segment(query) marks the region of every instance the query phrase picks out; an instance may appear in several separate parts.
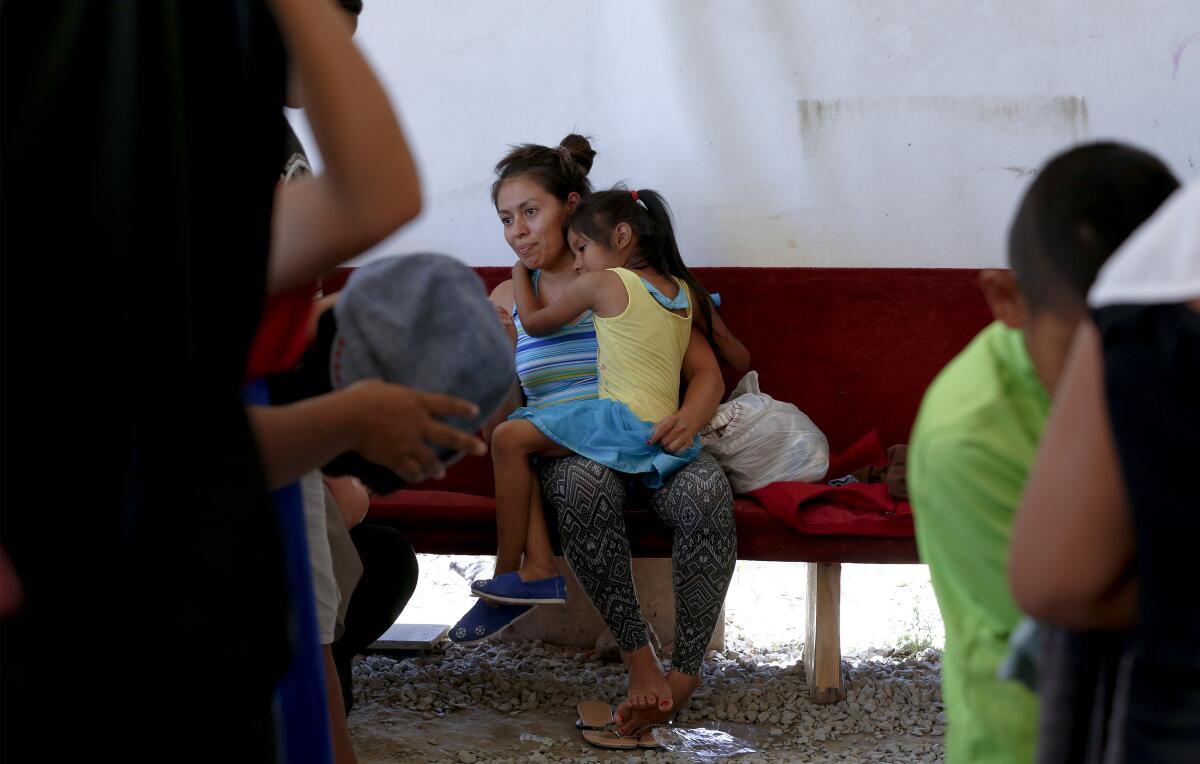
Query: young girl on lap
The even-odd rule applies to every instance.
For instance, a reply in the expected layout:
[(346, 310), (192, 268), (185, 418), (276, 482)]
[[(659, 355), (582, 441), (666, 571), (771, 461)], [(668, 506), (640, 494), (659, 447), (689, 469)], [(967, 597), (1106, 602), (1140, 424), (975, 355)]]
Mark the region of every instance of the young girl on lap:
[(534, 337), (554, 333), (587, 311), (593, 312), (598, 347), (599, 397), (544, 408), (519, 408), (492, 435), (499, 542), (525, 550), (521, 569), (471, 584), (473, 592), (483, 598), (507, 604), (553, 604), (565, 601), (565, 583), (552, 566), (553, 551), (543, 522), (530, 521), (541, 514), (540, 489), (529, 461), (532, 456), (553, 457), (576, 453), (623, 473), (640, 476), (648, 487), (655, 487), (699, 453), (699, 441), (678, 418), (680, 369), (695, 319), (723, 356), (736, 356), (746, 351), (717, 318), (709, 297), (682, 262), (665, 201), (654, 191), (615, 190), (596, 193), (581, 202), (567, 221), (569, 243), (583, 272), (555, 302), (543, 308), (535, 295), (529, 271), (520, 263), (513, 268), (513, 283), (519, 317), (525, 332)]

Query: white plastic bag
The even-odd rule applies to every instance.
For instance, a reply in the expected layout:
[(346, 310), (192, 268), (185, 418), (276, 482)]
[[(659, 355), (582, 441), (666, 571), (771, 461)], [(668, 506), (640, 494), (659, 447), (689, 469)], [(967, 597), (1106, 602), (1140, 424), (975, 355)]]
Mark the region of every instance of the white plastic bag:
[(759, 390), (757, 371), (750, 371), (741, 380), (726, 403), (721, 404), (713, 418), (699, 433), (702, 447), (716, 458), (727, 475), (735, 493), (746, 493), (773, 482), (786, 481), (814, 482), (823, 479), (828, 468), (829, 452), (827, 439), (812, 421), (793, 404), (776, 400)]

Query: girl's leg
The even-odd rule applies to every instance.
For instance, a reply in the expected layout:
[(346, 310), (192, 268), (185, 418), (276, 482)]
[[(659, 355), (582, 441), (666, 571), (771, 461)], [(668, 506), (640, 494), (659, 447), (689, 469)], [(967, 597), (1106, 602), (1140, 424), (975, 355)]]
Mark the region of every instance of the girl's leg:
[[(493, 601), (496, 589), (488, 591), (487, 586), (499, 583), (495, 579), (515, 571), (523, 581), (534, 581), (555, 576), (550, 541), (541, 515), (540, 490), (530, 465), (530, 457), (537, 453), (561, 451), (557, 444), (547, 438), (527, 420), (505, 421), (494, 429), (491, 440), (496, 489), (498, 552), (494, 579), (476, 590), (481, 599), (451, 628), (450, 639), (458, 643), (479, 641), (498, 633), (529, 612), (535, 602), (527, 599)], [(540, 591), (535, 592), (537, 601), (563, 601), (562, 581), (551, 581), (557, 600)], [(500, 588), (511, 587), (511, 579), (503, 582)], [(548, 569), (544, 574), (536, 569), (542, 564)], [(522, 566), (522, 552), (526, 552), (526, 563)], [(519, 592), (523, 599), (529, 593)], [(503, 596), (511, 597), (511, 590)]]
[[(533, 494), (540, 493), (529, 459), (534, 454), (559, 450), (558, 446), (526, 420), (513, 420), (502, 423), (494, 430), (491, 443), (496, 490), (497, 526), (498, 546), (495, 576), (522, 568), (522, 555), (531, 536), (531, 515), (541, 512), (540, 497), (535, 508)], [(549, 537), (541, 520), (541, 535), (534, 534), (533, 542), (539, 546), (532, 552), (548, 563), (551, 571), (548, 575), (554, 575)]]
[[(736, 563), (736, 531), (734, 522), (732, 493), (727, 479), (715, 459), (704, 451), (695, 460), (675, 474), (651, 496), (651, 506), (662, 521), (674, 530), (672, 560), (676, 621), (672, 670), (668, 678), (677, 709), (684, 707), (699, 683), (699, 673), (705, 650), (715, 628)], [(624, 732), (666, 720), (672, 712), (663, 713), (660, 709), (637, 710), (618, 708), (617, 716)]]
[(532, 482), (529, 503), (528, 528), (524, 548), (524, 559), (518, 573), (523, 581), (537, 580), (557, 575), (557, 571), (553, 562), (553, 550), (544, 515), (540, 485), (535, 476)]
[(540, 473), (544, 495), (556, 514), (563, 553), (575, 576), (617, 641), (629, 671), (629, 705), (639, 708), (652, 708), (664, 701), (670, 706), (670, 689), (648, 639), (646, 626), (632, 581), (630, 548), (623, 517), (626, 486), (618, 473), (583, 457), (576, 455), (545, 462)]

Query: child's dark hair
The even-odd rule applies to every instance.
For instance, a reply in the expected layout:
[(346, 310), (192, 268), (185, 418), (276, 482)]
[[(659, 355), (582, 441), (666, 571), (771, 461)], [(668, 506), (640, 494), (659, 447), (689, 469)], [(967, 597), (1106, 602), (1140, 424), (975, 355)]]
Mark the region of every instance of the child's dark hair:
[(705, 320), (707, 340), (714, 345), (711, 297), (683, 262), (675, 236), (669, 207), (659, 192), (649, 189), (633, 190), (622, 187), (616, 187), (610, 190), (596, 192), (583, 199), (566, 221), (567, 228), (594, 241), (609, 245), (615, 228), (621, 223), (628, 224), (636, 236), (637, 253), (627, 265), (632, 269), (649, 266), (662, 274), (680, 278), (688, 285)]
[(498, 191), (503, 182), (511, 178), (527, 176), (536, 182), (542, 189), (564, 202), (572, 191), (583, 197), (591, 193), (591, 186), (588, 176), (596, 153), (592, 148), (588, 138), (577, 134), (569, 134), (554, 148), (533, 144), (516, 145), (495, 167), (496, 179), (492, 185), (491, 194), (493, 205), (497, 204)]
[(1034, 313), (1044, 310), (1066, 314), (1086, 309), (1086, 294), (1106, 260), (1178, 187), (1178, 180), (1159, 159), (1139, 149), (1116, 143), (1108, 142), (1081, 145), (1056, 156), (1042, 169), (1025, 194), (1009, 231), (1009, 263), (1020, 291)]

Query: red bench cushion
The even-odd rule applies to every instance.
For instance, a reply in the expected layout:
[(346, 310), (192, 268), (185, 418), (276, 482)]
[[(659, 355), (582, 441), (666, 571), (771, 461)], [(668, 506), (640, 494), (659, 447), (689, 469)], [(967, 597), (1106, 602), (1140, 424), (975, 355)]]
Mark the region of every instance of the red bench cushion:
[[(492, 498), (442, 491), (406, 490), (372, 500), (370, 516), (372, 521), (391, 526), (402, 531), (418, 552), (441, 554), (492, 554), (496, 553), (495, 506)], [(912, 537), (878, 536), (814, 535), (797, 532), (782, 524), (751, 498), (737, 498), (735, 505), (739, 559), (820, 562), (861, 562), (884, 563), (918, 562)], [(655, 515), (647, 510), (631, 509), (626, 511), (625, 520), (634, 556), (669, 558), (671, 554), (671, 535)]]

